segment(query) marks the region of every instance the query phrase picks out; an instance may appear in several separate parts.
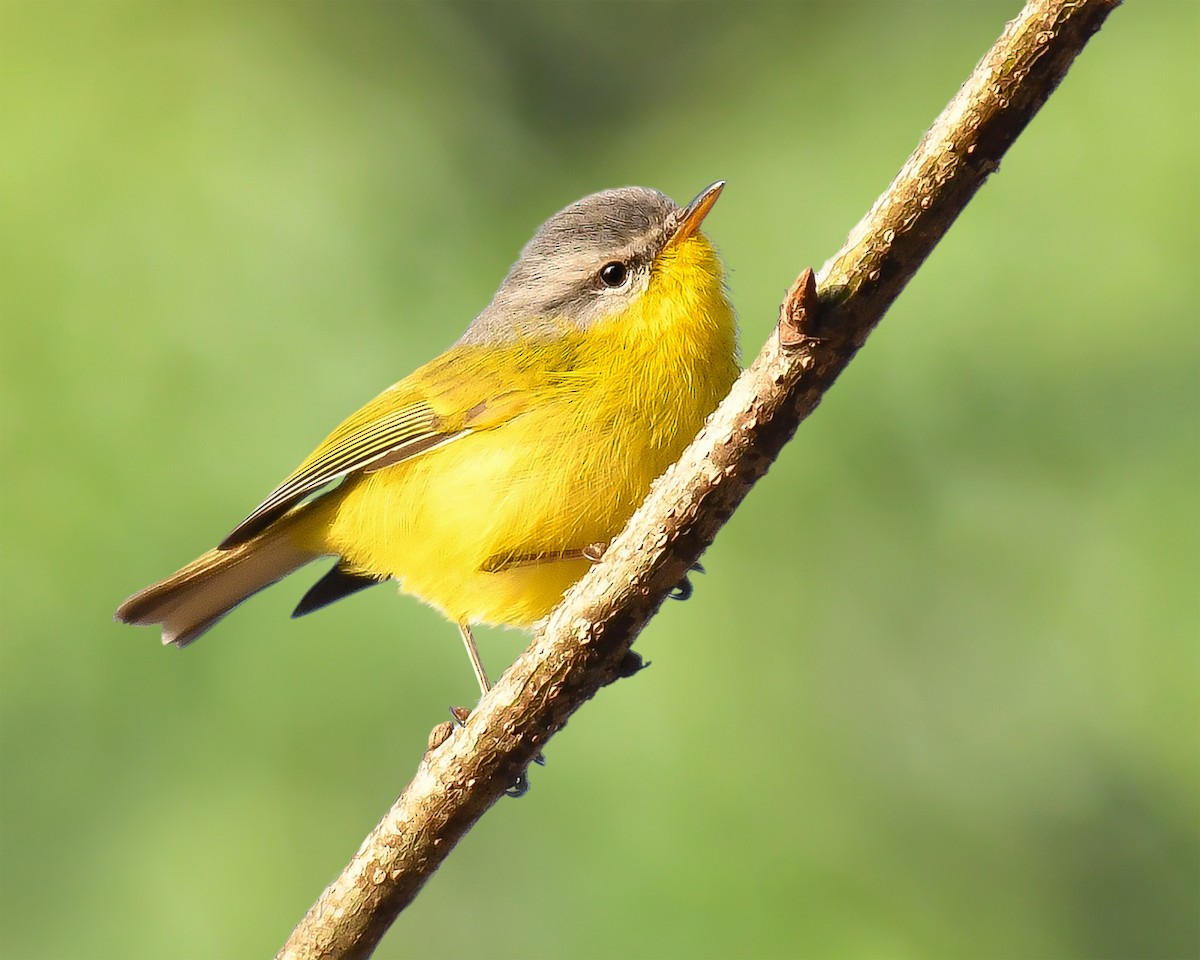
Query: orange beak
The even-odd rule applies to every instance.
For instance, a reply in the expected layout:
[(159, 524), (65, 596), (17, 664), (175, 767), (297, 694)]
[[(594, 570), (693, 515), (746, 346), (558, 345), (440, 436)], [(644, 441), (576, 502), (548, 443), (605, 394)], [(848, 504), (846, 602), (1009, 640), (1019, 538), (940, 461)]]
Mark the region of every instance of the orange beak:
[(725, 185), (725, 180), (719, 180), (709, 186), (696, 196), (681, 214), (674, 232), (664, 245), (664, 249), (687, 239), (698, 232), (701, 224), (717, 200)]

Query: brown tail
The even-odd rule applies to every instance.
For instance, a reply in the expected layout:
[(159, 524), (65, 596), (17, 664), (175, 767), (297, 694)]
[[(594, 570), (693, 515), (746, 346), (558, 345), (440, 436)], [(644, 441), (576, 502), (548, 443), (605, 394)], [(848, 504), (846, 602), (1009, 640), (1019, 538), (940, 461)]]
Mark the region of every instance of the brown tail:
[(131, 596), (116, 610), (116, 621), (139, 625), (162, 624), (162, 643), (183, 647), (196, 639), (244, 600), (321, 555), (295, 545), (290, 534), (292, 524), (284, 517), (255, 537), (231, 548), (211, 550), (177, 572)]

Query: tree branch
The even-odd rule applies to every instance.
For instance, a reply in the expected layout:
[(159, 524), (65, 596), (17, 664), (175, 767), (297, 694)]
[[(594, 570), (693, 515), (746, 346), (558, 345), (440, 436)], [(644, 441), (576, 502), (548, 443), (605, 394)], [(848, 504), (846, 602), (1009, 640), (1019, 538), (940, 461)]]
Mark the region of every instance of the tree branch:
[(1006, 29), (929, 131), (889, 187), (817, 277), (807, 270), (788, 292), (776, 330), (684, 456), (662, 477), (601, 561), (566, 596), (531, 645), (459, 728), (438, 730), (411, 783), (365, 841), (340, 877), (325, 890), (281, 950), (279, 958), (366, 958), (392, 923), (467, 830), (522, 772), (547, 741), (602, 686), (635, 671), (641, 662), (629, 649), (633, 640), (825, 393), (1009, 147), (1058, 84), (1076, 56), (1120, 0), (1032, 0)]

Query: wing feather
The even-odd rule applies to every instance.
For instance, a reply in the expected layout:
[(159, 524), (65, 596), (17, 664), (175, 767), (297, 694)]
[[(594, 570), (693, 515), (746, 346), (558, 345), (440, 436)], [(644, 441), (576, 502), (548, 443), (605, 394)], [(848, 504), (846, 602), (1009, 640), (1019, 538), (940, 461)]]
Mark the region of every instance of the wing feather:
[[(496, 357), (497, 349), (457, 346), (382, 393), (338, 426), (314, 452), (223, 540), (219, 547), (226, 550), (255, 536), (306, 497), (354, 472), (377, 470), (411, 458), (480, 430), (492, 429), (518, 416), (535, 403), (553, 370), (572, 368), (574, 353), (566, 341), (544, 345), (539, 364), (530, 364), (522, 351), (514, 346), (512, 357)], [(557, 351), (552, 357), (544, 356), (547, 350)]]
[(426, 401), (418, 401), (394, 408), (395, 397), (389, 397), (390, 391), (373, 401), (334, 430), (322, 444), (225, 538), (219, 548), (228, 549), (255, 536), (281, 516), (297, 502), (355, 471), (376, 469), (399, 462), (466, 435), (470, 429), (450, 429)]

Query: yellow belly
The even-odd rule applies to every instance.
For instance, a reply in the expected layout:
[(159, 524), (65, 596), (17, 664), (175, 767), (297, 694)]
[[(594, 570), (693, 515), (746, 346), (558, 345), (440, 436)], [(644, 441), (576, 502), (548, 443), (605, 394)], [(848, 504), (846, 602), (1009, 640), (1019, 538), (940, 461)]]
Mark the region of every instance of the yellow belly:
[[(525, 626), (545, 616), (590, 564), (577, 554), (591, 543), (611, 541), (640, 503), (651, 483), (677, 456), (696, 430), (679, 435), (677, 443), (636, 453), (645, 430), (604, 431), (594, 417), (578, 417), (576, 412), (542, 409), (488, 431), (472, 434), (412, 460), (349, 481), (331, 496), (333, 512), (326, 536), (327, 549), (340, 554), (356, 570), (397, 579), (402, 589), (433, 605), (454, 621)], [(690, 419), (697, 429), (703, 415)], [(566, 553), (573, 559), (554, 559)]]
[[(312, 504), (313, 522), (302, 525), (307, 546), (341, 556), (354, 571), (390, 578), (455, 621), (526, 626), (546, 616), (565, 592), (589, 568), (587, 559), (553, 559), (617, 535), (658, 476), (677, 459), (737, 376), (734, 316), (720, 286), (719, 261), (705, 239), (697, 237), (675, 256), (694, 258), (703, 269), (668, 263), (634, 310), (573, 335), (565, 351), (561, 340), (542, 357), (535, 343), (526, 350), (521, 413), (372, 474), (351, 475), (338, 489)], [(681, 285), (673, 279), (683, 267), (706, 282)]]

